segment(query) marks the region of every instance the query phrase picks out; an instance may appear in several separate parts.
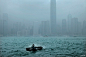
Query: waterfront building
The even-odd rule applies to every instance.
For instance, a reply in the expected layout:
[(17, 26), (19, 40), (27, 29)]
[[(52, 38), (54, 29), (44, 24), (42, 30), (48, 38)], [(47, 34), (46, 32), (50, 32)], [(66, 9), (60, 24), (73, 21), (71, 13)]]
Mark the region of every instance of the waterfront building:
[(81, 22), (78, 22), (78, 35), (82, 35), (82, 26)]
[(43, 21), (42, 20), (40, 29), (40, 33), (42, 36), (46, 36), (50, 35), (50, 28), (49, 21)]
[(66, 20), (67, 19), (63, 19), (62, 22), (62, 34), (65, 35), (66, 35), (67, 31)]
[(3, 36), (3, 21), (0, 16), (0, 36)]
[(51, 28), (51, 33), (52, 35), (56, 35), (56, 0), (51, 0), (50, 7), (50, 16)]
[(3, 15), (3, 36), (7, 36), (8, 34), (8, 15), (9, 14), (5, 13)]
[(38, 21), (34, 21), (33, 28), (33, 36), (39, 36), (38, 29), (39, 31), (39, 25)]
[(78, 18), (72, 18), (71, 23), (71, 29), (72, 35), (77, 35), (78, 33)]
[(85, 35), (86, 35), (86, 21), (84, 19), (83, 24), (82, 34)]
[(68, 18), (67, 25), (68, 23), (67, 28), (67, 32), (69, 36), (71, 33), (71, 25), (72, 15), (70, 14), (69, 13)]

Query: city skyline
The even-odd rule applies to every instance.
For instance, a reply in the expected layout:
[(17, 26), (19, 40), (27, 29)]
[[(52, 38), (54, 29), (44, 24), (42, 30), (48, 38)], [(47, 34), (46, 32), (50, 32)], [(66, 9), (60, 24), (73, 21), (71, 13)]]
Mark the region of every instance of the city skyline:
[(52, 35), (50, 26), (50, 24), (51, 26), (50, 21), (40, 21), (42, 22), (35, 21), (32, 26), (28, 25), (28, 26), (25, 24), (21, 22), (11, 23), (12, 26), (10, 26), (8, 22), (9, 21), (9, 17), (8, 19), (9, 15), (6, 13), (3, 14), (3, 19), (2, 20), (0, 19), (1, 20), (0, 23), (0, 36), (65, 36), (63, 35), (70, 36), (75, 36), (73, 35), (78, 36), (86, 36), (86, 20), (85, 20), (82, 22), (78, 21), (78, 18), (76, 17), (74, 17), (70, 14), (69, 13), (67, 17), (69, 18), (67, 19), (62, 19), (61, 24), (56, 24), (56, 35)]
[[(26, 1), (20, 0), (22, 1), (18, 1), (16, 0), (16, 3), (14, 0), (8, 1), (6, 2), (5, 0), (1, 0), (0, 5), (1, 8), (0, 13), (1, 11), (0, 16), (0, 18), (1, 22), (0, 20), (1, 34), (3, 34), (3, 36), (5, 31), (7, 33), (6, 31), (5, 30), (9, 31), (8, 33), (9, 34), (13, 33), (13, 35), (28, 35), (26, 36), (30, 35), (34, 35), (35, 36), (36, 34), (39, 35), (41, 34), (42, 36), (45, 35), (63, 35), (61, 34), (66, 35), (64, 34), (69, 35), (69, 34), (73, 35), (75, 34), (78, 35), (85, 34), (85, 22), (84, 20), (86, 19), (85, 6), (86, 6), (84, 2), (85, 1), (86, 1), (86, 0), (82, 0), (83, 1), (78, 0), (74, 1), (76, 0), (69, 1), (65, 0), (66, 1), (54, 0), (50, 0), (46, 1), (44, 0), (30, 1), (30, 0), (28, 1), (24, 0)], [(79, 2), (80, 2), (80, 4), (76, 3)], [(2, 5), (4, 6), (2, 8), (1, 4)], [(2, 4), (3, 2), (5, 4)], [(14, 4), (11, 4), (12, 2)], [(8, 30), (8, 27), (10, 29)], [(3, 15), (6, 14), (8, 15)], [(11, 3), (9, 3), (10, 1)], [(14, 9), (15, 7), (15, 11)], [(29, 3), (30, 2), (32, 3)], [(75, 6), (76, 5), (78, 6)], [(81, 7), (82, 6), (84, 7)], [(35, 23), (36, 22), (38, 23)], [(7, 28), (6, 27), (7, 25)]]
[(86, 57), (86, 0), (0, 0), (0, 57)]

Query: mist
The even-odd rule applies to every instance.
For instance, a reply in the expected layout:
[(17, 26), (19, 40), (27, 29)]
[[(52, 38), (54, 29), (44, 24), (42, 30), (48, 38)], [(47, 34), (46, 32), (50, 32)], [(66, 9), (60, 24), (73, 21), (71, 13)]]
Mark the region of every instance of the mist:
[[(49, 0), (0, 0), (0, 36), (18, 36), (16, 35), (25, 36), (37, 36), (39, 35), (44, 36), (48, 35), (49, 36), (53, 36), (51, 30), (50, 13), (51, 15), (50, 10), (51, 5), (50, 7), (51, 2), (50, 4), (51, 1)], [(86, 0), (56, 0), (56, 28), (55, 32), (56, 31), (54, 36), (63, 35), (86, 35), (86, 28), (85, 30), (86, 26)], [(5, 20), (6, 22), (3, 21)]]

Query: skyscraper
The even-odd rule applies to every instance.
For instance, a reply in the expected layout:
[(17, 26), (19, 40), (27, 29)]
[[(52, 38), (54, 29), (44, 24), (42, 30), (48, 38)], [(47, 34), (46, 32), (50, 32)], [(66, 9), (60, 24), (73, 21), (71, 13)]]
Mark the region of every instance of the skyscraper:
[(56, 0), (51, 0), (50, 9), (50, 15), (51, 27), (51, 33), (52, 35), (56, 35)]
[(82, 34), (86, 36), (86, 21), (84, 19), (83, 24)]
[(3, 15), (3, 36), (7, 36), (8, 32), (8, 15), (9, 14), (5, 13)]
[(78, 18), (72, 18), (71, 23), (71, 29), (72, 35), (77, 35), (78, 33)]
[(82, 26), (81, 22), (78, 22), (78, 35), (79, 35), (83, 34), (81, 33), (82, 31)]
[(2, 27), (3, 23), (3, 21), (0, 16), (0, 36), (2, 36), (3, 30), (3, 25)]
[(33, 36), (39, 36), (38, 29), (39, 29), (39, 25), (38, 21), (34, 21), (33, 30)]
[(66, 19), (63, 19), (62, 22), (62, 34), (65, 35), (66, 35), (67, 31), (65, 30), (67, 30), (66, 23)]
[(72, 15), (70, 13), (68, 16), (68, 20), (67, 25), (68, 23), (67, 28), (68, 35), (69, 34), (71, 34), (71, 25)]
[(42, 21), (41, 24), (40, 33), (42, 36), (46, 36), (50, 35), (50, 28), (49, 21)]

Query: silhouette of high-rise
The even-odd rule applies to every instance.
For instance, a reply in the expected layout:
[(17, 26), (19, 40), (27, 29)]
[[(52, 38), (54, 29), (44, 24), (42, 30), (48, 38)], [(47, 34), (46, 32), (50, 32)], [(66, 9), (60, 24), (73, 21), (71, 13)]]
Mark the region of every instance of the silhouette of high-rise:
[(51, 0), (50, 9), (50, 15), (51, 27), (51, 33), (52, 35), (56, 35), (56, 0)]
[(40, 33), (42, 36), (46, 36), (50, 35), (50, 28), (49, 21), (42, 21), (41, 24)]
[(33, 36), (39, 36), (38, 29), (39, 31), (39, 27), (38, 23), (39, 25), (38, 21), (34, 21), (33, 30)]
[(66, 20), (67, 19), (63, 19), (62, 22), (62, 34), (65, 35), (66, 35), (67, 31)]
[(82, 34), (86, 36), (86, 21), (84, 19), (83, 24)]
[(0, 36), (2, 36), (3, 30), (3, 25), (2, 27), (3, 23), (3, 19), (2, 21), (1, 16), (0, 17)]
[(78, 22), (78, 35), (79, 35), (83, 34), (81, 33), (82, 31), (82, 26), (81, 22)]
[(71, 29), (72, 35), (77, 35), (78, 33), (78, 18), (72, 18), (71, 23)]
[(72, 22), (71, 24), (72, 16), (71, 14), (68, 14), (68, 18), (67, 29), (68, 35), (71, 34), (71, 26)]
[(3, 15), (3, 36), (7, 36), (8, 32), (8, 15), (9, 14), (5, 13)]

